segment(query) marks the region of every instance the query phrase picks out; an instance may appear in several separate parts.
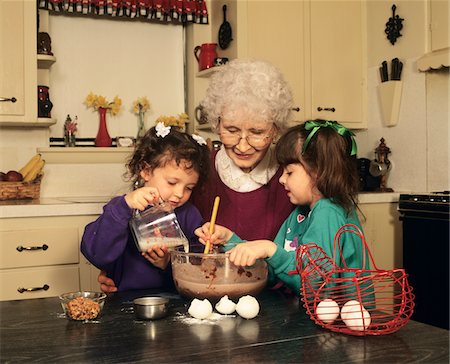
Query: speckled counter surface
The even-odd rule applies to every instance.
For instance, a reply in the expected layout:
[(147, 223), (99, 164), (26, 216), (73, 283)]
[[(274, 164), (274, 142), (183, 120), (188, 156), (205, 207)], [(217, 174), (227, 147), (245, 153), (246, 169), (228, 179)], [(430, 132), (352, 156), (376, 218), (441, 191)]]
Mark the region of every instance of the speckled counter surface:
[[(89, 215), (97, 215), (102, 213), (102, 207), (112, 198), (104, 196), (82, 196), (80, 197), (63, 197), (43, 198), (35, 200), (28, 200), (0, 201), (0, 218), (31, 217), (58, 216)], [(368, 203), (394, 203), (398, 202), (400, 193), (396, 192), (390, 193), (361, 193), (359, 196), (359, 203), (363, 204)]]
[[(246, 320), (234, 315), (215, 321), (189, 319), (187, 311), (190, 302), (174, 294), (151, 291), (132, 291), (115, 294), (107, 298), (101, 317), (93, 323), (69, 321), (62, 315), (62, 309), (57, 297), (49, 298), (0, 302), (0, 361), (6, 363), (32, 362), (47, 363), (148, 363), (152, 362), (163, 363), (420, 363), (449, 363), (449, 331), (410, 320), (400, 331), (388, 335), (359, 337), (338, 333), (319, 327), (307, 315), (297, 297), (285, 295), (278, 291), (266, 290), (257, 297), (260, 304), (259, 316), (251, 320)], [(151, 321), (137, 321), (133, 312), (132, 299), (148, 295), (164, 296), (170, 299), (169, 315), (159, 320)]]

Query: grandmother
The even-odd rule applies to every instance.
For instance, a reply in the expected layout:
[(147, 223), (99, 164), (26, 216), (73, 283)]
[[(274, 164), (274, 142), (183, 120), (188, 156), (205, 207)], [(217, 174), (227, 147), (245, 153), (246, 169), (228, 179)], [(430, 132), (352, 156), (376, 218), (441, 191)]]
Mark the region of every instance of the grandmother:
[(246, 240), (265, 239), (273, 239), (285, 218), (289, 215), (293, 208), (279, 180), (282, 170), (277, 163), (273, 148), (278, 135), (287, 129), (292, 107), (292, 94), (280, 71), (271, 64), (256, 60), (234, 60), (219, 69), (212, 77), (204, 99), (201, 103), (208, 121), (219, 136), (222, 146), (218, 152), (212, 154), (210, 178), (201, 190), (194, 191), (192, 199), (205, 220), (209, 220), (215, 196), (220, 196), (221, 200), (216, 222), (229, 228)]
[[(210, 166), (211, 170), (209, 179), (202, 188), (193, 192), (192, 199), (205, 221), (209, 221), (215, 196), (221, 197), (216, 223), (227, 227), (246, 240), (268, 239), (273, 240), (281, 225), (294, 208), (279, 181), (283, 169), (277, 164), (273, 148), (278, 136), (287, 129), (292, 108), (292, 95), (289, 87), (279, 70), (267, 62), (256, 60), (234, 60), (217, 70), (211, 78), (205, 99), (201, 103), (208, 121), (219, 136), (222, 145), (219, 151), (212, 153)], [(113, 281), (101, 273), (98, 278), (102, 291), (107, 292), (117, 291)]]

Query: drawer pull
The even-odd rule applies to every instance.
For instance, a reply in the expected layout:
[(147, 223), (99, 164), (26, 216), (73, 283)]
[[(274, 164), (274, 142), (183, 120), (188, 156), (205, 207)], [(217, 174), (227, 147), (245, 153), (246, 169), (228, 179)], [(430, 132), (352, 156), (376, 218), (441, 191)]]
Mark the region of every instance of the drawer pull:
[(41, 246), (31, 246), (25, 247), (21, 246), (17, 246), (16, 250), (20, 252), (25, 251), (31, 251), (40, 250), (44, 250), (44, 251), (48, 249), (48, 245), (44, 244)]
[(49, 285), (46, 284), (42, 287), (36, 287), (26, 288), (20, 287), (16, 290), (20, 293), (36, 291), (42, 290), (46, 291), (50, 288)]
[(10, 102), (14, 103), (18, 100), (14, 97), (10, 98), (0, 97), (0, 102)]
[(335, 112), (336, 109), (333, 107), (329, 108), (327, 107), (325, 108), (319, 107), (318, 106), (317, 111), (321, 112), (319, 111), (328, 111)]

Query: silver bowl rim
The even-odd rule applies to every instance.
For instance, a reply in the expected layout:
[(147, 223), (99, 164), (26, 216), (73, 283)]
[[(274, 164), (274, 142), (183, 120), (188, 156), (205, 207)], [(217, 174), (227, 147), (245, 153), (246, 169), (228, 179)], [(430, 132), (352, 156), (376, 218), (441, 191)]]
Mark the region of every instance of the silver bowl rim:
[(133, 300), (133, 304), (140, 306), (165, 306), (171, 301), (167, 298), (158, 296), (143, 296), (145, 297), (140, 297)]

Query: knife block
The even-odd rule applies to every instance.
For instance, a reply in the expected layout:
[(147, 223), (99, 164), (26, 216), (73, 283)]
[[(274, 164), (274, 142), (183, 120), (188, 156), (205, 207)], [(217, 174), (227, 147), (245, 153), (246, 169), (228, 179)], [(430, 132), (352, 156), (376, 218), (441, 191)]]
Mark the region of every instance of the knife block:
[(402, 92), (402, 88), (403, 82), (398, 80), (392, 80), (390, 81), (382, 82), (378, 87), (381, 109), (384, 122), (386, 126), (393, 126), (397, 125), (399, 116), (400, 107)]

